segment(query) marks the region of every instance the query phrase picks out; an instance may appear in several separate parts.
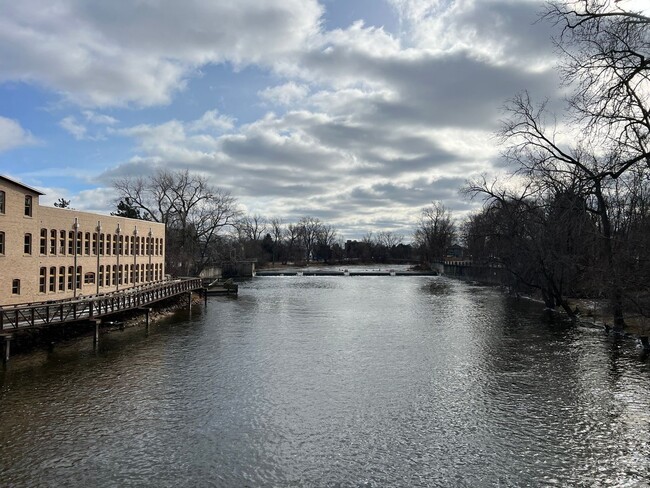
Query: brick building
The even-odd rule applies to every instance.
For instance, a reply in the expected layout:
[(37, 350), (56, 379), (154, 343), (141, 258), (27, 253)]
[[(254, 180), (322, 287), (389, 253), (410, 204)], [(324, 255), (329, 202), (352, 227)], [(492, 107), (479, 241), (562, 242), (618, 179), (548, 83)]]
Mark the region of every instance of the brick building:
[(164, 279), (165, 226), (158, 223), (39, 205), (39, 197), (44, 193), (0, 174), (0, 306), (71, 298), (120, 290)]

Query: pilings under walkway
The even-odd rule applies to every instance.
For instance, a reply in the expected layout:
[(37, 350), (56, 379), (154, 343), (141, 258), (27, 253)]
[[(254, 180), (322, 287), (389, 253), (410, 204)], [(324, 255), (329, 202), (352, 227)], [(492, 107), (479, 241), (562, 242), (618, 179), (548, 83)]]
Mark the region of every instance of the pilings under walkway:
[(262, 277), (291, 276), (376, 276), (436, 276), (439, 274), (434, 271), (397, 271), (391, 270), (369, 271), (285, 271), (257, 271), (255, 276)]
[(40, 327), (77, 321), (90, 320), (125, 311), (145, 308), (150, 304), (184, 293), (190, 293), (196, 290), (203, 290), (202, 280), (198, 278), (192, 278), (158, 283), (106, 294), (69, 300), (55, 301), (42, 303), (0, 307), (0, 336), (3, 331), (12, 331), (36, 327)]

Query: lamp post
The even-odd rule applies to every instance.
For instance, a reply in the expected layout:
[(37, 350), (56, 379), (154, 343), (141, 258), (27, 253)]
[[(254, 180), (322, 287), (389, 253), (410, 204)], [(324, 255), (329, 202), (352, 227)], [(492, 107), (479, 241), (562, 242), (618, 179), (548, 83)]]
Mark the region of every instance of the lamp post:
[(150, 227), (148, 234), (149, 241), (148, 242), (148, 250), (147, 250), (149, 257), (149, 261), (147, 273), (147, 281), (152, 281), (152, 257), (153, 245), (153, 241), (152, 236), (153, 238), (152, 228)]
[(116, 270), (117, 274), (116, 287), (116, 291), (118, 291), (122, 276), (120, 272), (120, 254), (122, 251), (122, 247), (120, 239), (121, 230), (119, 222), (116, 231), (117, 246), (116, 247), (117, 252), (116, 255)]
[[(99, 282), (100, 272), (100, 255), (103, 253), (99, 251), (104, 245), (101, 235), (102, 230), (101, 221), (97, 221), (97, 226), (96, 228), (97, 232), (97, 236), (95, 249), (97, 256), (96, 286), (97, 294), (101, 293), (100, 292), (100, 286)], [(103, 276), (102, 279), (103, 282)]]
[(74, 251), (73, 256), (73, 297), (75, 298), (77, 297), (78, 269), (77, 265), (78, 261), (78, 251), (77, 253), (78, 245), (78, 234), (80, 225), (77, 217), (75, 216), (73, 226), (74, 231), (73, 242), (73, 247)]
[(138, 232), (137, 225), (134, 228), (133, 234), (134, 236), (132, 248), (133, 260), (133, 272), (131, 282), (132, 286), (139, 282), (139, 275), (137, 272), (137, 256), (139, 253), (140, 246), (137, 238), (139, 234)]

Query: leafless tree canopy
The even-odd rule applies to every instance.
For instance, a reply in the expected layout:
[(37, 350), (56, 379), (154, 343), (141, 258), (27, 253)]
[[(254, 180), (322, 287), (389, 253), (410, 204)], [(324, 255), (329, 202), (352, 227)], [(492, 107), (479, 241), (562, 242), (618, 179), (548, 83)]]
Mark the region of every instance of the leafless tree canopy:
[(142, 215), (154, 221), (166, 224), (167, 230), (167, 269), (173, 274), (198, 274), (208, 263), (217, 259), (219, 254), (215, 245), (222, 230), (236, 222), (240, 214), (235, 199), (230, 194), (210, 185), (205, 177), (187, 171), (173, 171), (161, 170), (150, 177), (123, 178), (115, 180), (113, 184), (121, 199), (128, 199), (133, 207), (141, 211)]

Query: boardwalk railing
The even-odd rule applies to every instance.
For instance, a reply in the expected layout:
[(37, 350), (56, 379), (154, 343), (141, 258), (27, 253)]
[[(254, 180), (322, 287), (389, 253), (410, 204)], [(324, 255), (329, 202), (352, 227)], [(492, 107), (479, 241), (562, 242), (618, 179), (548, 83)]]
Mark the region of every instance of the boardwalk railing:
[(0, 331), (43, 326), (67, 322), (97, 318), (119, 312), (144, 307), (152, 303), (177, 295), (202, 288), (202, 282), (200, 278), (193, 279), (177, 280), (133, 288), (107, 294), (88, 297), (83, 297), (76, 299), (0, 308)]

